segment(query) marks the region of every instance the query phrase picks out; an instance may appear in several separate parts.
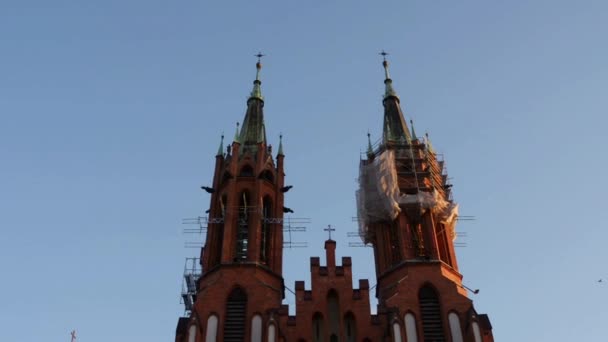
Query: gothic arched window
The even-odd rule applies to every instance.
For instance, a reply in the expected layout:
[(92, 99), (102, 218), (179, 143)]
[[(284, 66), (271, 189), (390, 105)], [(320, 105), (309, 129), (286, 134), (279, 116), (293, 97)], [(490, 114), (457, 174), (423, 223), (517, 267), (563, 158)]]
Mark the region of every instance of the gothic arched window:
[(240, 342), (244, 341), (245, 335), (247, 295), (240, 287), (236, 287), (230, 294), (227, 299), (226, 306), (226, 318), (224, 324), (224, 342)]
[(244, 165), (246, 166), (243, 166), (239, 174), (240, 177), (252, 177), (254, 176), (254, 172), (253, 168), (249, 165)]
[(355, 342), (357, 339), (356, 334), (357, 336), (356, 329), (356, 323), (355, 318), (352, 312), (348, 312), (345, 316), (344, 321), (344, 325), (346, 340), (346, 342)]
[(420, 289), (418, 297), (419, 297), (420, 313), (423, 330), (424, 341), (430, 341), (443, 342), (446, 340), (444, 334), (439, 299), (435, 290), (431, 286), (427, 285)]
[(272, 202), (270, 197), (266, 196), (263, 200), (261, 227), (260, 259), (263, 263), (268, 263), (269, 261), (271, 245), (271, 223), (273, 218), (272, 211)]
[(329, 335), (335, 334), (337, 336), (340, 332), (340, 314), (339, 299), (338, 295), (336, 291), (332, 289), (329, 292), (327, 297), (328, 319)]
[(313, 333), (312, 331), (313, 338), (313, 342), (322, 342), (324, 341), (323, 337), (324, 333), (324, 330), (323, 317), (321, 313), (318, 312), (314, 314), (313, 319)]
[(236, 261), (242, 261), (246, 260), (247, 256), (248, 245), (249, 223), (249, 206), (250, 198), (248, 192), (242, 192), (240, 200), (238, 218), (237, 232), (236, 247)]

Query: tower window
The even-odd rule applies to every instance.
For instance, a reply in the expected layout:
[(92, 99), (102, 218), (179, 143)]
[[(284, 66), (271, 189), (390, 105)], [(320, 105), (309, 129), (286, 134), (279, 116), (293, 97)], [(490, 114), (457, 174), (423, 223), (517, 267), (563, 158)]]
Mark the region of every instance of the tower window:
[(274, 177), (271, 171), (269, 170), (265, 170), (260, 174), (260, 178), (272, 183), (274, 183)]
[(445, 342), (445, 338), (442, 321), (439, 299), (434, 289), (427, 285), (420, 289), (419, 294), (419, 298), (420, 312), (423, 330), (424, 341)]
[(260, 253), (260, 258), (262, 262), (268, 263), (270, 255), (271, 239), (271, 229), (272, 209), (272, 203), (270, 197), (264, 197), (263, 202), (262, 213), (261, 226), (262, 230), (261, 234)]
[(248, 165), (244, 165), (242, 169), (241, 168), (240, 177), (253, 177), (254, 175), (254, 171), (252, 167)]
[(226, 317), (224, 325), (224, 342), (240, 342), (244, 341), (245, 335), (246, 311), (247, 295), (242, 289), (237, 287), (229, 294), (226, 304)]
[(241, 196), (239, 208), (238, 222), (237, 229), (236, 252), (236, 261), (242, 261), (247, 258), (248, 242), (249, 224), (248, 220), (249, 220), (248, 214), (249, 208), (249, 196), (248, 192), (243, 192)]

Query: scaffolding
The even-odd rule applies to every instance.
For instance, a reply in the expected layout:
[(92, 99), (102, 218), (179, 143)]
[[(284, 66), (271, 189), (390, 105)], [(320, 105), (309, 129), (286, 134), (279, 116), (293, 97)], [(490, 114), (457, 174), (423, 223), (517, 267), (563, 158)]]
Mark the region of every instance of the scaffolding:
[[(392, 221), (398, 216), (403, 207), (419, 207), (422, 211), (431, 210), (441, 222), (450, 225), (458, 216), (458, 205), (452, 201), (451, 190), (445, 164), (441, 156), (433, 152), (428, 141), (424, 143), (391, 143), (390, 145), (377, 143), (375, 148), (368, 152), (368, 160), (361, 160), (359, 178), (359, 189), (356, 193), (357, 203), (357, 220), (359, 224), (359, 235), (365, 245), (369, 240), (368, 226), (373, 223)], [(456, 233), (451, 230), (450, 235), (455, 239)]]
[(196, 300), (197, 291), (198, 285), (198, 281), (202, 275), (202, 267), (200, 262), (201, 258), (186, 258), (184, 268), (182, 283), (181, 300), (180, 304), (184, 305), (186, 315), (190, 313)]

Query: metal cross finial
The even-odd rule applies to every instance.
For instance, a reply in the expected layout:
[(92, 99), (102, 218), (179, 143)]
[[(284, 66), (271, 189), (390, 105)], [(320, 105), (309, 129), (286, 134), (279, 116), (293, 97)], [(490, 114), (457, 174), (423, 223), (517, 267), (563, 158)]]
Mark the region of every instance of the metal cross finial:
[(76, 341), (76, 332), (74, 329), (71, 333), (71, 341), (74, 342)]
[(253, 55), (258, 58), (258, 64), (261, 60), (261, 56), (262, 57), (266, 56), (260, 52), (257, 53), (259, 54)]
[(332, 228), (331, 225), (328, 225), (327, 228), (324, 228), (324, 231), (327, 231), (329, 235), (329, 240), (333, 240), (331, 238), (331, 232), (336, 230), (334, 229), (336, 228)]
[(378, 54), (383, 56), (383, 60), (386, 61), (386, 56), (390, 54), (388, 53), (383, 50)]

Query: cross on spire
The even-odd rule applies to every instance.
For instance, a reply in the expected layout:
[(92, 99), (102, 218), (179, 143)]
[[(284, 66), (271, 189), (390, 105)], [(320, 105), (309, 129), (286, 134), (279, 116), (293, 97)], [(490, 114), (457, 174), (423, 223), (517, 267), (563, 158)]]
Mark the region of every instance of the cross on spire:
[(266, 56), (260, 52), (257, 53), (259, 54), (253, 55), (258, 58), (258, 63), (261, 62), (261, 57), (262, 57)]
[(386, 56), (390, 54), (388, 53), (383, 50), (378, 54), (383, 56), (383, 60), (386, 61)]
[(331, 237), (331, 232), (336, 230), (336, 229), (331, 227), (331, 225), (328, 225), (326, 229), (325, 227), (323, 230), (328, 232), (329, 237), (328, 240), (332, 240)]
[(71, 332), (71, 342), (75, 342), (76, 340), (76, 331), (74, 330), (72, 331)]

